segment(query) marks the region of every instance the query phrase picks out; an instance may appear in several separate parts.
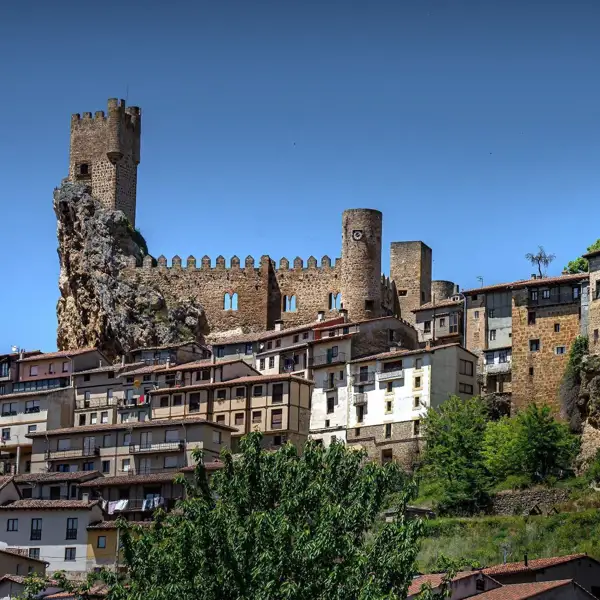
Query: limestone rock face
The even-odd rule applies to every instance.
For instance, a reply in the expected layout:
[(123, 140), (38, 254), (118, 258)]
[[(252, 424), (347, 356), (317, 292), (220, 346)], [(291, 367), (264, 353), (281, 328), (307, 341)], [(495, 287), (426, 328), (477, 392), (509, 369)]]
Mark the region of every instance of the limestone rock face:
[(121, 270), (134, 263), (140, 264), (147, 249), (140, 235), (134, 231), (123, 212), (108, 209), (90, 195), (90, 189), (83, 184), (66, 182), (54, 192), (54, 209), (57, 219), (58, 252), (60, 261), (59, 287), (61, 296), (57, 306), (58, 325), (57, 342), (59, 350), (96, 346), (113, 359), (137, 347), (161, 345), (189, 340), (203, 342), (207, 327), (204, 309), (195, 299), (180, 299), (175, 303), (168, 301), (160, 291), (146, 284), (133, 285), (124, 278), (119, 277)]

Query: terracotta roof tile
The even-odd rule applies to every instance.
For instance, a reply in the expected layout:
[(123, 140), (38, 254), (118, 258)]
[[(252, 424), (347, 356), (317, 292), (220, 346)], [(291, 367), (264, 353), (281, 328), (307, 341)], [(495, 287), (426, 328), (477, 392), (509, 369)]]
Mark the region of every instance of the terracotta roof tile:
[(194, 344), (204, 349), (205, 345), (199, 343), (193, 339), (189, 339), (191, 340), (175, 343), (162, 345), (162, 346), (147, 347), (137, 348), (131, 351), (129, 354), (135, 354), (139, 352), (146, 351), (150, 351), (171, 349), (175, 349)]
[[(0, 549), (0, 553), (6, 553), (11, 555), (15, 555), (26, 559), (27, 560), (37, 562), (42, 564), (46, 564), (46, 561), (43, 560), (30, 557), (27, 553), (23, 554), (15, 549), (7, 548), (2, 548), (4, 549)], [(27, 552), (27, 550), (24, 551)]]
[(82, 500), (48, 500), (26, 499), (21, 499), (5, 505), (0, 505), (0, 510), (23, 510), (58, 509), (68, 509), (72, 510), (79, 509), (90, 509), (98, 504), (98, 501), (87, 502)]
[(44, 390), (39, 390), (27, 392), (17, 392), (9, 394), (1, 395), (0, 400), (12, 399), (16, 398), (36, 396), (52, 394), (53, 393), (62, 392), (66, 390), (75, 390), (71, 385), (66, 387), (62, 387)]
[(135, 368), (137, 369), (121, 372), (120, 372), (118, 376), (121, 377), (138, 375), (164, 371), (167, 369), (166, 364), (160, 364), (156, 365), (151, 365), (143, 366), (140, 368)]
[(543, 286), (558, 283), (568, 283), (572, 281), (582, 281), (589, 278), (589, 273), (582, 273), (578, 274), (570, 274), (544, 278), (519, 280), (511, 282), (491, 285), (462, 291), (463, 295), (474, 295), (502, 289), (518, 289), (526, 287), (532, 287)]
[(4, 488), (8, 483), (14, 479), (14, 475), (6, 475), (4, 476), (0, 476), (0, 490)]
[(535, 597), (544, 592), (565, 586), (569, 586), (573, 584), (573, 580), (562, 580), (542, 582), (525, 583), (517, 584), (507, 585), (484, 592), (476, 596), (477, 600), (526, 600)]
[(98, 352), (97, 348), (84, 348), (80, 349), (67, 350), (47, 353), (42, 353), (38, 355), (27, 357), (20, 360), (19, 362), (24, 362), (42, 360), (52, 359), (57, 358), (70, 358), (75, 356), (92, 352)]
[(574, 554), (562, 556), (536, 559), (529, 559), (527, 565), (522, 561), (503, 564), (493, 566), (483, 569), (484, 573), (493, 577), (495, 575), (506, 575), (510, 574), (535, 571), (557, 565), (560, 565), (575, 560), (588, 557), (585, 553)]
[(255, 370), (253, 367), (241, 359), (223, 360), (217, 360), (213, 363), (211, 359), (204, 359), (204, 360), (185, 363), (170, 367), (169, 369), (165, 369), (165, 372), (169, 372), (184, 371), (207, 367), (228, 365), (238, 363), (243, 363)]
[[(85, 434), (89, 432), (106, 431), (104, 430), (115, 431), (120, 431), (139, 428), (168, 427), (179, 425), (189, 425), (206, 423), (211, 426), (234, 432), (238, 429), (204, 419), (200, 417), (188, 417), (183, 419), (161, 419), (150, 421), (122, 423), (116, 424), (101, 424), (66, 428), (43, 431), (27, 434), (28, 438), (43, 437), (48, 437), (73, 433)], [(184, 388), (175, 388), (179, 390)]]
[(178, 471), (167, 471), (154, 473), (142, 474), (121, 475), (109, 477), (99, 476), (91, 480), (84, 482), (79, 485), (80, 488), (111, 487), (115, 486), (130, 485), (148, 483), (165, 483), (172, 482), (174, 478), (178, 475)]
[(255, 384), (284, 381), (297, 381), (301, 383), (314, 384), (311, 380), (304, 379), (295, 375), (285, 374), (274, 374), (272, 375), (267, 375), (247, 376), (220, 382), (197, 384), (186, 386), (171, 388), (163, 388), (150, 391), (150, 395), (163, 395), (171, 393), (178, 393), (184, 391), (191, 391), (203, 389), (220, 388), (238, 385)]
[(464, 303), (462, 299), (460, 300), (445, 299), (445, 300), (436, 301), (435, 303), (431, 302), (426, 303), (412, 310), (411, 312), (416, 312), (426, 310), (430, 310), (434, 308), (439, 308), (455, 306), (460, 306)]
[[(438, 573), (436, 574), (425, 574), (413, 579), (409, 587), (408, 594), (410, 595), (414, 595), (419, 593), (423, 585), (429, 583), (434, 590), (441, 585), (446, 573)], [(464, 572), (458, 572), (452, 580), (452, 582), (472, 576), (477, 575), (477, 571), (466, 571)]]
[(96, 470), (94, 471), (55, 472), (50, 472), (28, 473), (15, 476), (15, 483), (19, 484), (26, 483), (63, 482), (70, 481), (77, 482), (81, 481), (82, 482), (99, 476), (100, 472)]
[(460, 346), (461, 345), (458, 342), (429, 347), (429, 349), (424, 348), (413, 350), (405, 350), (400, 348), (396, 351), (385, 352), (354, 359), (348, 362), (353, 363), (367, 362), (377, 360), (381, 360), (390, 359), (398, 357), (399, 359), (405, 356), (410, 356), (419, 354), (430, 353), (443, 349), (454, 347), (458, 347), (467, 353), (472, 354), (471, 352)]

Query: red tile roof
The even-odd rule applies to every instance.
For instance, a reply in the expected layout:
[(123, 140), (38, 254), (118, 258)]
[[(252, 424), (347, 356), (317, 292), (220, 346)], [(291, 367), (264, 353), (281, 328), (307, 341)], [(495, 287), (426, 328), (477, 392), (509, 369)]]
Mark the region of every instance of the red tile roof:
[(48, 500), (26, 499), (21, 499), (5, 505), (0, 505), (0, 510), (23, 510), (58, 509), (68, 509), (72, 510), (79, 509), (90, 509), (100, 503), (97, 501), (93, 501), (89, 502), (81, 500)]
[(166, 364), (159, 364), (157, 365), (149, 365), (134, 369), (135, 370), (126, 371), (119, 373), (118, 377), (127, 377), (136, 375), (141, 374), (145, 374), (157, 372), (165, 371), (167, 367)]
[(220, 388), (238, 385), (255, 384), (284, 381), (295, 381), (312, 385), (313, 381), (296, 376), (283, 373), (285, 374), (262, 375), (241, 377), (221, 382), (207, 383), (171, 388), (164, 388), (150, 391), (150, 395), (164, 395), (170, 393), (179, 393), (183, 391), (192, 391), (201, 389)]
[(14, 476), (12, 475), (7, 475), (3, 476), (0, 476), (0, 490), (4, 488), (7, 484), (13, 480)]
[(77, 349), (60, 351), (48, 353), (44, 353), (33, 356), (27, 357), (18, 361), (23, 362), (43, 360), (58, 358), (70, 358), (75, 356), (92, 352), (98, 352), (97, 348), (83, 348), (81, 349)]
[(577, 274), (570, 274), (551, 277), (532, 279), (527, 279), (481, 287), (463, 291), (463, 295), (474, 295), (502, 289), (518, 289), (526, 287), (535, 287), (549, 285), (557, 283), (568, 283), (574, 281), (582, 281), (589, 278), (589, 273), (581, 273)]
[(15, 549), (7, 548), (2, 548), (4, 549), (0, 549), (0, 553), (4, 553), (18, 556), (27, 560), (37, 562), (42, 564), (46, 564), (46, 561), (43, 560), (30, 557), (28, 554), (23, 554)]
[(54, 483), (70, 481), (75, 482), (82, 482), (99, 476), (100, 472), (96, 470), (94, 471), (55, 472), (49, 472), (29, 473), (17, 475), (15, 477), (15, 483), (19, 484), (26, 483)]
[(462, 306), (464, 302), (461, 298), (460, 300), (444, 299), (445, 300), (436, 301), (435, 303), (431, 302), (426, 303), (412, 310), (411, 312), (416, 312), (426, 310), (430, 310), (434, 308), (440, 308), (454, 306)]
[(535, 571), (562, 564), (575, 560), (589, 557), (584, 553), (575, 554), (562, 556), (536, 559), (529, 559), (527, 565), (522, 561), (497, 565), (486, 568), (482, 570), (485, 574), (492, 576), (499, 575), (505, 575)]
[(567, 580), (562, 580), (542, 582), (525, 583), (517, 584), (507, 585), (484, 592), (474, 597), (478, 600), (525, 600), (536, 597), (540, 594), (544, 592), (566, 586), (573, 586), (573, 581), (569, 579)]
[(171, 372), (191, 370), (206, 367), (230, 365), (237, 363), (243, 363), (258, 373), (254, 368), (242, 359), (222, 360), (217, 360), (213, 363), (211, 359), (204, 359), (204, 360), (185, 363), (169, 367), (171, 368), (165, 370), (165, 372)]
[(424, 348), (413, 350), (404, 349), (400, 348), (396, 351), (391, 351), (354, 359), (348, 362), (353, 363), (367, 362), (377, 360), (391, 359), (396, 357), (401, 358), (405, 356), (408, 356), (427, 353), (432, 353), (439, 350), (454, 347), (459, 347), (464, 351), (475, 356), (475, 355), (466, 349), (461, 347), (459, 342), (445, 344), (437, 346), (432, 346), (429, 348)]
[[(87, 530), (110, 530), (118, 528), (117, 521), (101, 521), (88, 525)], [(153, 521), (126, 521), (127, 525), (131, 525), (150, 526), (153, 524)]]
[(61, 387), (43, 390), (39, 390), (26, 392), (18, 392), (2, 395), (0, 396), (0, 400), (2, 400), (18, 398), (35, 396), (46, 395), (59, 392), (63, 392), (67, 390), (75, 390), (71, 385), (66, 387)]
[(91, 480), (82, 483), (78, 486), (82, 488), (111, 487), (116, 486), (141, 484), (150, 483), (167, 483), (172, 482), (174, 478), (178, 475), (178, 471), (167, 471), (154, 473), (142, 474), (121, 475), (109, 477), (99, 476)]
[[(446, 573), (438, 573), (436, 574), (428, 574), (422, 575), (412, 580), (408, 590), (408, 595), (416, 595), (421, 591), (421, 587), (425, 584), (430, 584), (432, 589), (434, 590), (441, 585)], [(468, 577), (477, 575), (477, 571), (466, 571), (464, 572), (458, 572), (452, 580), (453, 582)]]
[[(188, 417), (181, 419), (160, 419), (149, 421), (112, 424), (102, 424), (64, 428), (37, 432), (29, 434), (25, 437), (33, 438), (38, 437), (49, 437), (59, 435), (75, 433), (84, 434), (90, 432), (118, 430), (120, 431), (132, 429), (154, 427), (170, 427), (176, 425), (180, 425), (207, 424), (227, 431), (238, 432), (236, 428), (210, 421), (200, 417)], [(176, 389), (184, 389), (182, 388), (173, 388)]]

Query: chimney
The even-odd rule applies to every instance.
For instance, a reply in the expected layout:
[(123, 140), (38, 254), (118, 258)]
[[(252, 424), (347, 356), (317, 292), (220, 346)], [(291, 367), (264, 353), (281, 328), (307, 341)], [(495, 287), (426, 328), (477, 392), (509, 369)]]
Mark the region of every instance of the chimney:
[(456, 285), (455, 283), (453, 291), (453, 295), (456, 295), (460, 293), (460, 287), (457, 283)]
[(431, 340), (427, 340), (425, 344), (425, 348), (426, 350), (430, 350), (431, 348)]
[(99, 366), (100, 368), (104, 366), (103, 363), (102, 359), (100, 359), (99, 362)]
[(86, 503), (89, 501), (89, 493), (82, 493), (82, 501)]
[(125, 355), (122, 355), (121, 360), (121, 366), (124, 367), (125, 365)]
[(390, 346), (389, 351), (392, 352), (397, 352), (399, 348), (397, 347), (399, 346)]
[(167, 369), (170, 368), (171, 364), (171, 358), (169, 355), (166, 360), (166, 367)]
[(537, 278), (537, 275), (534, 273), (531, 274), (531, 279), (534, 280), (538, 279)]
[(24, 357), (24, 351), (25, 350), (21, 349), (19, 351), (19, 360), (22, 360)]
[(324, 321), (324, 317), (325, 315), (324, 311), (318, 311), (317, 316), (317, 322), (322, 322)]
[(528, 556), (526, 552), (524, 555), (524, 566), (528, 567)]
[(283, 327), (283, 320), (279, 319), (274, 322), (274, 330), (277, 331), (281, 331)]
[(343, 319), (343, 323), (347, 323), (348, 321), (348, 313), (347, 309), (342, 308), (339, 310), (339, 314)]

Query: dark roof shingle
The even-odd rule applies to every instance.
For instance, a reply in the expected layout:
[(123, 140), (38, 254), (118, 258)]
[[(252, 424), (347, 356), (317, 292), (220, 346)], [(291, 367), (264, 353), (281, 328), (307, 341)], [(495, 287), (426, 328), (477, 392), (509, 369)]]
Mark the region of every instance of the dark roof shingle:
[(21, 499), (5, 505), (0, 505), (0, 510), (29, 510), (52, 509), (68, 509), (72, 510), (79, 509), (90, 509), (99, 504), (99, 501), (93, 501), (89, 502), (81, 500), (48, 500), (26, 499)]

